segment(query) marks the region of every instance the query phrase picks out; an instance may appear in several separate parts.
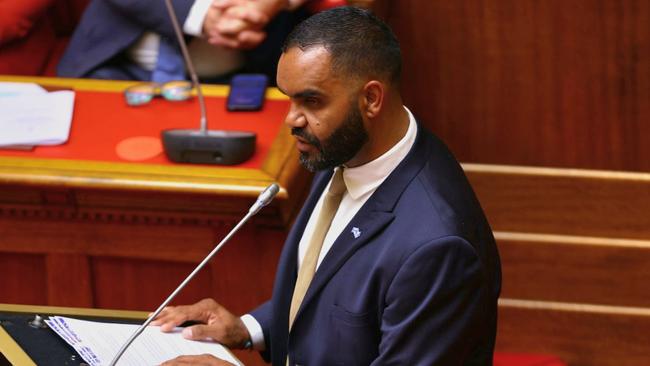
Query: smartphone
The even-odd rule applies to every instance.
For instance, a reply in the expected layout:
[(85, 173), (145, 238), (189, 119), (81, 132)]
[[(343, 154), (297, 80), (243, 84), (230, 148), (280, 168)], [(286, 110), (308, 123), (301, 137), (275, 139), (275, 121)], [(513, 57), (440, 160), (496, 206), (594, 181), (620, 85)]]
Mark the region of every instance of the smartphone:
[(230, 88), (227, 100), (227, 110), (232, 111), (252, 111), (259, 110), (263, 107), (268, 80), (267, 76), (263, 74), (238, 74), (233, 76), (230, 82)]

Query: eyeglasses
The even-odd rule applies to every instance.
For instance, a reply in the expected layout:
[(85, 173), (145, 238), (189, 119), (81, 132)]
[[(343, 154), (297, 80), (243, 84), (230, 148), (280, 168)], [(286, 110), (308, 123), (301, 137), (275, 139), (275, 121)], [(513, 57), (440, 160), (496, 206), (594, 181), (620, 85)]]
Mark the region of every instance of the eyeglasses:
[(140, 106), (148, 103), (155, 97), (160, 96), (169, 101), (185, 101), (191, 97), (192, 83), (188, 81), (171, 81), (163, 84), (153, 83), (144, 83), (135, 85), (128, 88), (124, 91), (126, 102), (129, 106)]

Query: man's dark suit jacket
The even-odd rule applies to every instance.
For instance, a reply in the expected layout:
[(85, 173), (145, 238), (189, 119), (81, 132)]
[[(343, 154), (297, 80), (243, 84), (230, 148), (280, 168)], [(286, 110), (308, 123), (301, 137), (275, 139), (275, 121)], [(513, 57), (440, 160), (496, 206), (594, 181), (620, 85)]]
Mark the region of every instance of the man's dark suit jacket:
[(288, 350), (291, 365), (491, 365), (496, 332), (497, 304), (501, 280), (500, 261), (491, 230), (479, 204), (459, 164), (442, 142), (420, 127), (415, 144), (407, 156), (379, 187), (342, 232), (318, 268), (291, 330), (288, 335), (288, 315), (297, 273), (297, 248), (307, 222), (317, 201), (330, 179), (332, 171), (316, 174), (311, 192), (286, 241), (280, 260), (272, 299), (251, 313), (263, 327), (267, 350), (263, 355), (278, 366), (285, 365)]
[[(93, 0), (88, 5), (57, 68), (57, 75), (64, 77), (87, 77), (98, 69), (107, 66), (126, 66), (129, 62), (123, 53), (146, 31), (152, 31), (174, 42), (176, 39), (171, 21), (163, 0)], [(264, 42), (253, 50), (245, 52), (245, 65), (241, 72), (255, 72), (267, 74), (274, 81), (277, 64), (281, 51), (281, 44), (295, 23), (305, 17), (306, 11), (284, 12), (277, 15), (266, 28), (267, 36)], [(181, 27), (185, 21), (194, 2), (193, 0), (173, 0), (173, 5)], [(124, 79), (123, 73), (108, 67), (101, 74), (103, 78)], [(129, 64), (128, 71), (134, 78), (142, 79), (148, 72)]]

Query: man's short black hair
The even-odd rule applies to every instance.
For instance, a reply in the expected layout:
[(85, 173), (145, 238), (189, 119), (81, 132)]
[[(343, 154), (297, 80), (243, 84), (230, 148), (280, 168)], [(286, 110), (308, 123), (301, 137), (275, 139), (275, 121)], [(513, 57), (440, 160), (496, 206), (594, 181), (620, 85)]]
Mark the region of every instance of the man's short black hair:
[(315, 14), (301, 23), (290, 33), (285, 42), (282, 50), (285, 52), (293, 47), (297, 47), (304, 51), (308, 48), (322, 46), (330, 53), (333, 69), (351, 76), (356, 76), (382, 79), (398, 85), (401, 72), (401, 52), (397, 39), (389, 27), (382, 21), (368, 11), (358, 8), (346, 6), (332, 9)]

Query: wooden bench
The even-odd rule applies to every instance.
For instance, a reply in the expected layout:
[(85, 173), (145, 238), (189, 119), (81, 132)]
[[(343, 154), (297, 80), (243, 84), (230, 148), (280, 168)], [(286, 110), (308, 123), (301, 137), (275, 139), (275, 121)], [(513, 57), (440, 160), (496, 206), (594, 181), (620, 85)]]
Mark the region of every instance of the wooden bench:
[(496, 351), (503, 352), (530, 352), (556, 355), (571, 365), (649, 365), (650, 358), (650, 174), (602, 171), (470, 164), (463, 164), (464, 168), (479, 198), (495, 233), (502, 261), (503, 280)]

